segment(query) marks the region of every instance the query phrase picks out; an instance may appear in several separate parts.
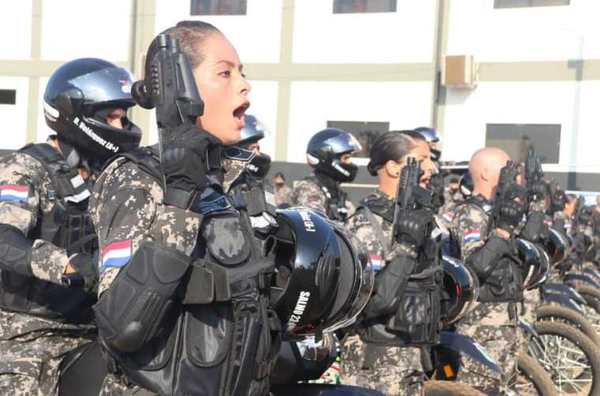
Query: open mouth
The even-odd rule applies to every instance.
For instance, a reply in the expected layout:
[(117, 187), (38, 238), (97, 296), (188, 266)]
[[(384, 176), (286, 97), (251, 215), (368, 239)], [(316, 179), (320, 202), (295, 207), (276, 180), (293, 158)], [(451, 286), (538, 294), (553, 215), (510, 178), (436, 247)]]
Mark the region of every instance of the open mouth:
[(234, 117), (243, 128), (244, 122), (244, 116), (247, 109), (249, 108), (250, 104), (249, 102), (244, 102), (243, 104), (239, 106), (233, 111), (233, 115)]

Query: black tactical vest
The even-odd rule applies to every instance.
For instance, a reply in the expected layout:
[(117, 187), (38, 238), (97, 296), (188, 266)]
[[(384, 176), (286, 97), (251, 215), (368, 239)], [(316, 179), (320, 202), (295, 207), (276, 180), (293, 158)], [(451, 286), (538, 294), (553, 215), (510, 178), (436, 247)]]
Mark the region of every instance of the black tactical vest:
[[(389, 346), (416, 346), (433, 345), (439, 342), (441, 319), (444, 314), (441, 309), (442, 295), (442, 269), (440, 261), (441, 239), (437, 238), (429, 238), (420, 251), (415, 269), (408, 279), (407, 285), (398, 297), (398, 307), (396, 313), (383, 323), (376, 321), (372, 323), (364, 324), (365, 328), (361, 333), (361, 338), (368, 344), (375, 344)], [(394, 206), (392, 201), (383, 197), (363, 200), (357, 211), (363, 211), (371, 224), (377, 240), (379, 239), (384, 258), (388, 260), (392, 248), (391, 241), (386, 237), (380, 224), (375, 215), (382, 217), (383, 221), (392, 224)]]
[[(97, 249), (97, 239), (87, 211), (88, 198), (90, 193), (87, 184), (80, 176), (78, 170), (70, 167), (53, 147), (47, 144), (30, 144), (18, 151), (29, 155), (41, 162), (51, 181), (47, 199), (55, 202), (53, 210), (46, 214), (40, 214), (36, 226), (27, 236), (30, 240), (41, 239), (51, 242), (58, 247), (66, 249), (69, 255), (76, 253), (94, 253)], [(91, 306), (96, 299), (81, 289), (64, 287), (38, 279), (6, 271), (1, 272), (0, 306), (7, 310), (28, 313), (37, 316), (58, 320), (73, 322), (88, 322), (93, 316)]]
[[(213, 395), (218, 396), (241, 395), (268, 395), (270, 386), (269, 379), (280, 346), (280, 323), (275, 314), (270, 308), (268, 294), (273, 266), (273, 259), (265, 254), (253, 233), (246, 204), (239, 198), (234, 206), (230, 198), (215, 191), (205, 204), (200, 204), (200, 211), (204, 216), (197, 245), (192, 255), (195, 259), (195, 265), (209, 267), (215, 278), (202, 280), (214, 284), (216, 291), (215, 296), (190, 304), (179, 304), (170, 319), (166, 320), (158, 337), (140, 351), (126, 355), (114, 356), (118, 367), (126, 375), (127, 379), (159, 394), (180, 395)], [(143, 148), (122, 155), (162, 183), (157, 152), (149, 148)]]
[[(478, 301), (486, 303), (502, 303), (519, 302), (523, 301), (523, 276), (518, 257), (514, 254), (510, 254), (504, 255), (497, 260), (491, 273), (485, 280), (480, 280), (480, 289)], [(492, 207), (482, 196), (474, 196), (465, 201), (465, 204), (473, 204), (481, 208), (489, 217), (488, 230), (493, 229), (495, 225), (492, 211)]]

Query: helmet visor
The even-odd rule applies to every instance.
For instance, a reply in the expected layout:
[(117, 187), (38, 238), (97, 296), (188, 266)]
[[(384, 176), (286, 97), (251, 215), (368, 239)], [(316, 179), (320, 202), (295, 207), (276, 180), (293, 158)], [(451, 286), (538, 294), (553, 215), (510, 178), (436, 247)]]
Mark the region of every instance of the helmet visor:
[(349, 133), (345, 133), (325, 140), (324, 144), (325, 144), (331, 147), (333, 153), (337, 154), (352, 153), (357, 153), (361, 151), (362, 147), (358, 141), (353, 135)]
[(93, 104), (97, 107), (104, 106), (104, 104), (115, 102), (123, 102), (131, 105), (135, 104), (131, 95), (131, 87), (133, 83), (132, 75), (126, 70), (122, 68), (113, 67), (103, 69), (90, 73), (79, 76), (68, 82), (79, 89), (84, 95), (85, 104)]

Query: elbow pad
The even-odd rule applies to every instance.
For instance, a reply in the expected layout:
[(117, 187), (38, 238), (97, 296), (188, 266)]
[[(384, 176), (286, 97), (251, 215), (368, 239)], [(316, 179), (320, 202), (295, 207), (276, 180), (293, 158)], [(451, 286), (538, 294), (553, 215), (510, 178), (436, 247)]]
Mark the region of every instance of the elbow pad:
[(26, 237), (18, 228), (8, 224), (0, 224), (0, 269), (16, 273), (27, 276), (32, 276), (31, 261), (31, 254), (33, 242)]
[(523, 230), (521, 233), (521, 237), (531, 242), (536, 243), (542, 242), (547, 236), (546, 226), (544, 222), (544, 213), (536, 211), (531, 213), (528, 217), (527, 221)]
[(492, 272), (496, 263), (503, 255), (511, 253), (511, 247), (510, 242), (505, 240), (498, 236), (492, 235), (483, 246), (470, 255), (465, 262), (478, 276), (480, 280), (485, 280)]
[(405, 255), (399, 255), (392, 262), (388, 263), (384, 269), (378, 273), (375, 279), (375, 290), (364, 310), (365, 319), (369, 319), (384, 315), (393, 313), (396, 311), (398, 304), (404, 293), (410, 276), (413, 272), (416, 266), (416, 259)]
[(138, 350), (146, 343), (159, 334), (162, 327), (164, 318), (174, 305), (174, 300), (176, 292), (191, 263), (191, 258), (173, 249), (162, 248), (150, 243), (143, 243), (136, 252), (131, 261), (116, 278), (108, 290), (102, 294), (98, 302), (94, 307), (99, 334), (108, 346), (119, 352), (133, 352)]

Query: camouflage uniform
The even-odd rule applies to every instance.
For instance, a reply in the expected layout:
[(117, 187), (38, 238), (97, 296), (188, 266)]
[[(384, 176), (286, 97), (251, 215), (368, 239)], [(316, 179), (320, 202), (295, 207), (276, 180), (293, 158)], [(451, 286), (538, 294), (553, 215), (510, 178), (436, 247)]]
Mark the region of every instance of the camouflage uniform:
[[(346, 218), (350, 216), (354, 213), (355, 209), (352, 203), (346, 199), (345, 193), (339, 189), (339, 185), (329, 188), (318, 182), (315, 177), (310, 177), (295, 183), (290, 199), (292, 205), (306, 207), (317, 211), (325, 215), (331, 219), (345, 221), (339, 217), (338, 211), (346, 211)], [(337, 203), (334, 194), (337, 194)], [(339, 191), (334, 191), (335, 188)]]
[[(479, 303), (458, 323), (457, 332), (471, 337), (482, 346), (499, 365), (504, 373), (501, 379), (482, 365), (470, 359), (462, 359), (462, 364), (457, 380), (469, 384), (490, 395), (499, 394), (507, 391), (509, 384), (513, 382), (516, 375), (517, 354), (525, 345), (524, 335), (516, 325), (516, 318), (509, 318), (509, 303)], [(457, 207), (452, 229), (453, 239), (459, 243), (462, 259), (466, 261), (469, 256), (485, 244), (492, 232), (490, 228), (492, 219), (490, 213), (491, 207), (488, 202), (481, 205), (470, 200)], [(483, 200), (480, 196), (475, 198)]]
[[(444, 191), (444, 205), (440, 208), (439, 213), (442, 214), (446, 214), (453, 215), (456, 208), (464, 199), (462, 195), (459, 190), (451, 194), (447, 187)], [(452, 218), (449, 219), (452, 221)]]
[(438, 214), (436, 218), (437, 223), (445, 230), (449, 230), (452, 226), (452, 223), (456, 213), (456, 208), (464, 199), (460, 191), (451, 194), (447, 188), (444, 191), (444, 205), (438, 210)]
[[(56, 393), (59, 373), (59, 365), (64, 355), (81, 344), (89, 340), (92, 331), (91, 326), (78, 325), (56, 321), (19, 312), (0, 311), (0, 394), (22, 395), (27, 394), (51, 395)], [(25, 236), (29, 235), (36, 226), (40, 217), (51, 212), (57, 203), (53, 195), (54, 188), (47, 172), (39, 161), (24, 153), (16, 152), (5, 156), (0, 159), (0, 223), (8, 224), (18, 228)], [(69, 260), (66, 250), (42, 239), (35, 239), (31, 251), (31, 270), (35, 278), (62, 286), (62, 278)], [(20, 197), (11, 197), (5, 193), (17, 190), (25, 191)]]
[(278, 188), (274, 188), (274, 195), (276, 206), (284, 205), (286, 204), (290, 204), (291, 202), (292, 189), (288, 186), (284, 184), (282, 187)]
[[(421, 370), (421, 349), (414, 347), (390, 347), (363, 343), (358, 335), (350, 335), (343, 340), (342, 353), (342, 383), (361, 386), (378, 390), (387, 395), (414, 395), (415, 390), (409, 387), (410, 375)], [(392, 224), (374, 213), (372, 217), (367, 215), (366, 209), (361, 208), (349, 220), (348, 228), (365, 246), (368, 251), (375, 270), (380, 270), (398, 254), (398, 249), (388, 247), (392, 239)], [(393, 211), (393, 202), (385, 197), (379, 192), (375, 192), (366, 199), (381, 199), (386, 200)], [(370, 220), (374, 218), (379, 224), (374, 226)], [(374, 227), (379, 227), (382, 233), (378, 233)], [(379, 238), (383, 234), (384, 242)]]
[[(119, 158), (110, 164), (98, 179), (93, 192), (90, 211), (97, 231), (100, 249), (105, 252), (107, 248), (118, 243), (129, 247), (130, 258), (134, 255), (142, 242), (152, 241), (168, 248), (174, 248), (190, 256), (195, 246), (201, 219), (198, 214), (163, 204), (164, 193), (163, 189), (154, 178), (132, 162)], [(136, 394), (142, 389), (135, 385), (128, 385), (117, 375), (109, 374), (105, 379), (100, 395)], [(103, 257), (100, 258), (99, 296), (110, 287), (122, 267), (103, 267)]]

